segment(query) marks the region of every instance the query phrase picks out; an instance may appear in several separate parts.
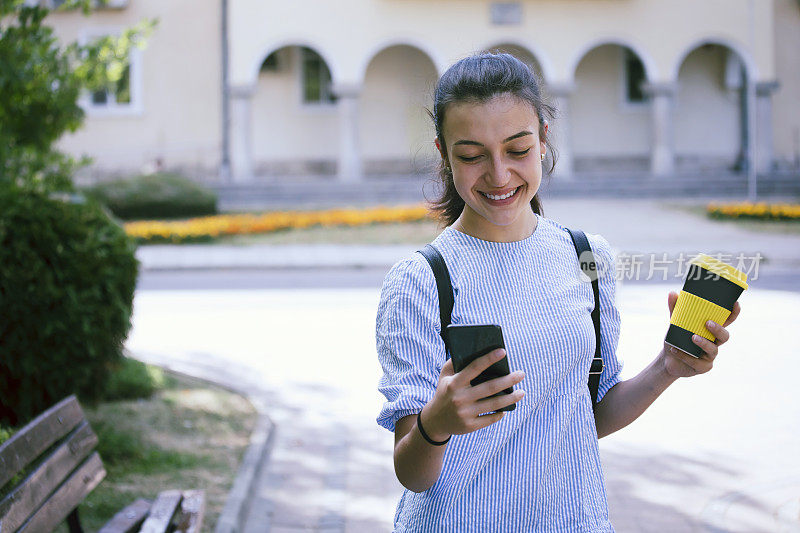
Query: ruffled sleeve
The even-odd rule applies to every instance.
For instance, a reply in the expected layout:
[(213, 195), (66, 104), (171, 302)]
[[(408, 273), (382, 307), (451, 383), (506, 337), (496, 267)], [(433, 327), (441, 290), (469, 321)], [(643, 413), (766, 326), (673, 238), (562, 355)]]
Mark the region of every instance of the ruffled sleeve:
[(623, 365), (617, 356), (617, 350), (620, 331), (620, 315), (616, 302), (616, 260), (611, 246), (605, 238), (597, 234), (586, 234), (598, 263), (600, 304), (601, 354), (603, 359), (604, 369), (600, 378), (597, 400), (599, 402), (608, 391), (620, 381), (620, 375)]
[(440, 335), (440, 320), (438, 296), (433, 272), (421, 254), (415, 254), (410, 258), (399, 262), (388, 273), (383, 283), (376, 321), (376, 344), (378, 357), (383, 373), (378, 384), (378, 390), (387, 398), (376, 420), (379, 425), (393, 432), (398, 419), (420, 412), (433, 396), (437, 386), (441, 369), (446, 361), (446, 351)]

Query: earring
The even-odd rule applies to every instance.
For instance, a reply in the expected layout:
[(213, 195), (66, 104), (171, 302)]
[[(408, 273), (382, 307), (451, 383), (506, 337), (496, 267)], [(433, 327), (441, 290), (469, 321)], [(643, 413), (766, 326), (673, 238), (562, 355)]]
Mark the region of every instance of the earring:
[(541, 155), (541, 161), (543, 162), (545, 158), (545, 154), (543, 153), (539, 154)]

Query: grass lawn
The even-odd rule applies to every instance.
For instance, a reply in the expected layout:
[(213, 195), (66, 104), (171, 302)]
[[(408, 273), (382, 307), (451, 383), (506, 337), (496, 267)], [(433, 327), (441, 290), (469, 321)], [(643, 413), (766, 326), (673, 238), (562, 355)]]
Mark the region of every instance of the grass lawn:
[[(149, 399), (103, 403), (96, 408), (85, 407), (87, 417), (99, 438), (98, 449), (107, 471), (107, 476), (79, 508), (82, 524), (87, 531), (96, 531), (117, 512), (140, 497), (152, 499), (163, 489), (204, 489), (206, 493), (206, 511), (202, 530), (212, 532), (232, 485), (257, 417), (255, 410), (245, 398), (186, 376), (167, 374), (166, 386)], [(67, 533), (67, 526), (63, 525), (55, 531)]]

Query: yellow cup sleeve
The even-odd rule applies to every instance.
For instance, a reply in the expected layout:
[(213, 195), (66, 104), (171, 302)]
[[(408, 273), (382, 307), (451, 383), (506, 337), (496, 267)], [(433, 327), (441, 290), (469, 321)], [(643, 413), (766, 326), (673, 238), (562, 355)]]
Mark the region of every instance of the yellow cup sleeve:
[(681, 290), (669, 323), (692, 332), (712, 341), (715, 341), (715, 336), (706, 328), (705, 324), (707, 320), (711, 320), (721, 325), (727, 319), (730, 314), (729, 310), (691, 293)]

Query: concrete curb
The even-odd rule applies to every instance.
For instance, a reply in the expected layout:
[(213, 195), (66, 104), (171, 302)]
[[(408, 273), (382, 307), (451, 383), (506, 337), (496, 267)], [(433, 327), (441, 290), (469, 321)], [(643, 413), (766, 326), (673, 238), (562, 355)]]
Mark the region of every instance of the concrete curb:
[(135, 254), (141, 265), (142, 269), (147, 271), (170, 270), (248, 269), (357, 268), (387, 267), (408, 256), (420, 247), (412, 244), (372, 246), (366, 245), (287, 245), (255, 246), (191, 245), (163, 245), (141, 246)]
[(241, 531), (254, 493), (254, 485), (258, 474), (272, 450), (276, 425), (266, 412), (267, 406), (263, 393), (253, 384), (248, 384), (247, 380), (239, 380), (232, 374), (221, 373), (217, 367), (199, 365), (195, 362), (183, 361), (155, 354), (138, 352), (134, 353), (125, 350), (128, 356), (143, 362), (163, 367), (169, 370), (208, 382), (229, 390), (248, 399), (259, 414), (255, 427), (250, 436), (250, 441), (246, 450), (223, 509), (215, 526), (215, 533), (237, 533)]
[(274, 434), (275, 424), (266, 414), (262, 413), (251, 436), (250, 442), (222, 512), (215, 527), (215, 533), (235, 533), (241, 531), (249, 510), (255, 482), (258, 474), (267, 462), (267, 458), (271, 453), (274, 443)]

